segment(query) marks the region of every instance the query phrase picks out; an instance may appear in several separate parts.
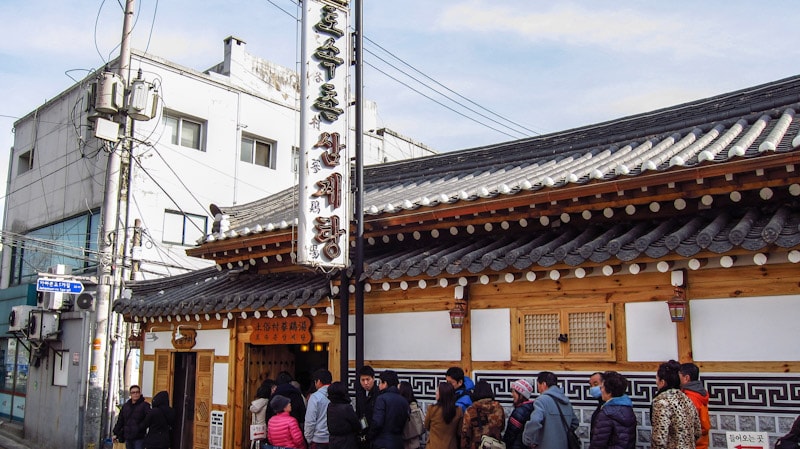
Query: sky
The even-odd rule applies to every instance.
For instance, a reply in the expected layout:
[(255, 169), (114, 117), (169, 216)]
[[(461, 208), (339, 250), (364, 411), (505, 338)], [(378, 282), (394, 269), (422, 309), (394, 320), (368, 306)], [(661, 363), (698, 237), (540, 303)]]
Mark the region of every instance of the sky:
[[(364, 97), (377, 102), (380, 124), (439, 151), (453, 151), (570, 129), (712, 96), (800, 74), (800, 46), (795, 35), (800, 13), (796, 1), (674, 0), (667, 2), (619, 0), (613, 2), (514, 0), (373, 0), (364, 2)], [(124, 0), (0, 0), (0, 127), (0, 173), (7, 174), (14, 122), (119, 54)], [(201, 72), (223, 60), (223, 39), (231, 35), (246, 40), (248, 53), (297, 69), (298, 8), (293, 0), (138, 0), (132, 46)], [(5, 198), (5, 183), (0, 183), (0, 198)]]

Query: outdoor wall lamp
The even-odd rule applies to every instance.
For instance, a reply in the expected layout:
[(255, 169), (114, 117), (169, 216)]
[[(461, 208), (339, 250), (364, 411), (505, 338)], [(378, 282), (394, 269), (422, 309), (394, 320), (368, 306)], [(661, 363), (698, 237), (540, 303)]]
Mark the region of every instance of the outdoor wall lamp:
[(459, 285), (456, 286), (454, 291), (455, 303), (453, 308), (449, 312), (451, 328), (456, 329), (462, 329), (467, 313), (467, 306), (466, 299), (467, 291), (464, 286)]
[(685, 283), (685, 270), (674, 270), (671, 274), (671, 282), (674, 288), (674, 292), (672, 297), (667, 303), (671, 321), (674, 322), (683, 322), (685, 319), (688, 304), (686, 300), (684, 287)]
[(155, 332), (160, 330), (161, 331), (171, 330), (174, 328), (171, 326), (168, 327), (153, 327), (148, 330), (145, 335), (145, 340), (149, 342), (153, 342), (159, 339)]

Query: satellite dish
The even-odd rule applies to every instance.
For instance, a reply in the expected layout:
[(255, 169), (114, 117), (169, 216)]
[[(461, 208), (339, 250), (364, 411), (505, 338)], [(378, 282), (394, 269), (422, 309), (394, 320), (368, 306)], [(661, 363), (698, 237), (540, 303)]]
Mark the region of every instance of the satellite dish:
[(94, 301), (94, 297), (89, 293), (84, 292), (78, 295), (76, 299), (76, 305), (81, 309), (87, 310), (92, 308)]

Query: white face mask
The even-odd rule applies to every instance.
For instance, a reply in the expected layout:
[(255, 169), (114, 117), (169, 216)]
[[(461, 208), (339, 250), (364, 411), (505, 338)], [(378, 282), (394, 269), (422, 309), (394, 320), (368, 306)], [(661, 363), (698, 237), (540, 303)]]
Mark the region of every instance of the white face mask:
[(594, 386), (590, 387), (589, 392), (590, 396), (594, 398), (600, 398), (602, 395), (601, 391), (600, 386)]

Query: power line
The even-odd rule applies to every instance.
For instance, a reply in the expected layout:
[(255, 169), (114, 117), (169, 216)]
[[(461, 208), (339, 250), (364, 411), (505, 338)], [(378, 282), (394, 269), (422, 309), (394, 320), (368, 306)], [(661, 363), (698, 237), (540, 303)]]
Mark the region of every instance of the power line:
[[(463, 104), (456, 101), (444, 94), (434, 89), (415, 77), (403, 71), (394, 65), (367, 49), (365, 51), (399, 72), (402, 73), (420, 84), (464, 108), (492, 122), (516, 133), (526, 136), (526, 134), (477, 111)], [(416, 92), (422, 94), (417, 90), (412, 88), (406, 84), (402, 83)], [(372, 67), (378, 70), (373, 64), (368, 64)], [(518, 138), (518, 136), (513, 136), (505, 134), (513, 138)], [(459, 97), (464, 98), (464, 97), (456, 93)], [(385, 72), (381, 71), (383, 74), (388, 76)], [(481, 106), (477, 104), (480, 108), (485, 109)], [(442, 83), (435, 82), (440, 85)], [(470, 100), (471, 103), (476, 104)], [(459, 114), (463, 116), (465, 114)]]
[[(508, 119), (489, 109), (484, 107), (449, 88), (432, 77), (424, 73), (375, 42), (365, 36), (365, 40), (379, 48), (389, 55), (444, 89), (498, 118), (537, 136), (539, 133), (512, 120)], [(480, 116), (505, 128), (527, 137), (528, 134), (478, 112), (459, 101), (433, 87), (427, 83), (418, 79), (402, 69), (390, 63), (373, 52), (365, 48), (366, 52), (388, 65), (393, 69), (423, 85), (428, 89), (442, 96), (460, 107)], [(423, 93), (365, 60), (364, 63), (396, 82), (431, 101), (451, 111), (480, 125), (514, 139), (519, 137), (507, 133), (458, 111)], [(266, 0), (273, 6), (296, 21), (300, 19), (275, 4), (272, 0)], [(298, 3), (292, 0), (293, 5)]]
[(447, 109), (482, 126), (486, 127), (514, 139), (518, 137), (507, 133), (503, 131), (481, 122), (474, 118), (462, 113), (443, 103), (425, 94), (378, 68), (370, 63), (365, 61), (364, 63), (377, 71), (417, 93)]
[[(503, 116), (481, 105), (451, 89), (418, 69), (366, 36), (364, 36), (364, 39), (371, 43), (416, 72), (457, 96), (503, 120), (508, 122), (538, 136), (540, 133)], [(372, 53), (371, 51), (367, 50), (367, 52)]]

